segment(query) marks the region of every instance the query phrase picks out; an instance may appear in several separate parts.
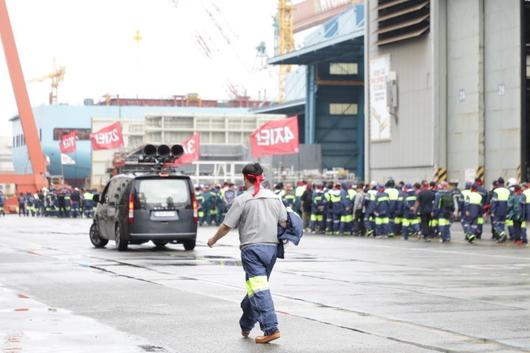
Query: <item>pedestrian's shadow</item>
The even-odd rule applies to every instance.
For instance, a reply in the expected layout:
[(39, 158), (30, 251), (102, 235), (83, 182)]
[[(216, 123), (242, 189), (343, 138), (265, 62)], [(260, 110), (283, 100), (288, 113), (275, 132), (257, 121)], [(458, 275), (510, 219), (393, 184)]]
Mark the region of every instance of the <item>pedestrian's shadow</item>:
[(280, 344), (275, 342), (264, 344), (256, 344), (253, 338), (241, 338), (240, 343), (241, 346), (244, 347), (246, 352), (264, 352), (271, 353), (282, 352), (286, 352)]

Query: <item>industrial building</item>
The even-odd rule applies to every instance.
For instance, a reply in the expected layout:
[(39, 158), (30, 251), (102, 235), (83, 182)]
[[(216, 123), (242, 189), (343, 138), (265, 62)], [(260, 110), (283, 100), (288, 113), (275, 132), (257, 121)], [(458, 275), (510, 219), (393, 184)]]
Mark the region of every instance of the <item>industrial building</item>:
[[(160, 113), (147, 113), (143, 119), (121, 119), (125, 145), (122, 151), (129, 151), (144, 144), (150, 143), (179, 144), (195, 132), (200, 134), (201, 142), (201, 161), (204, 162), (191, 167), (182, 167), (188, 174), (208, 174), (213, 177), (216, 165), (250, 160), (250, 153), (248, 149), (248, 142), (249, 136), (254, 130), (267, 121), (284, 118), (283, 114), (249, 114), (247, 109), (221, 108), (204, 108), (203, 111), (191, 110), (183, 108), (179, 111), (167, 111)], [(92, 151), (91, 187), (99, 187), (105, 184), (109, 177), (109, 170), (112, 166), (116, 150)], [(92, 131), (96, 131), (114, 122), (113, 118), (93, 117), (92, 122)], [(209, 178), (203, 177), (203, 181)]]
[[(274, 112), (288, 114), (297, 114), (300, 118), (301, 142), (307, 144), (318, 144), (321, 148), (323, 169), (344, 168), (353, 172), (358, 180), (364, 178), (364, 31), (364, 4), (350, 4), (346, 6), (340, 5), (341, 12), (314, 27), (305, 38), (303, 44), (295, 50), (271, 58), (268, 62), (274, 65), (299, 65), (304, 67), (305, 79), (303, 83), (305, 88), (305, 98), (301, 100), (295, 97), (280, 104), (255, 110), (259, 112)], [(287, 77), (286, 88), (290, 85), (289, 79), (296, 80), (296, 76)], [(318, 18), (321, 12), (307, 15)], [(302, 24), (301, 29), (309, 28), (307, 24)]]
[(366, 178), (381, 180), (390, 177), (406, 180), (432, 179), (435, 170), (446, 171), (449, 179), (468, 180), (481, 175), (484, 169), (487, 183), (499, 177), (517, 177), (521, 170), (523, 180), (528, 177), (529, 154), (528, 92), (530, 41), (530, 2), (521, 0), (411, 0), (405, 1), (383, 0), (366, 0), (366, 111)]
[[(249, 134), (249, 129), (257, 127), (258, 122), (264, 121), (268, 117), (255, 115), (254, 121), (248, 113), (249, 108), (186, 106), (174, 105), (170, 106), (130, 105), (96, 105), (90, 104), (82, 106), (56, 105), (35, 107), (33, 110), (43, 151), (49, 160), (48, 171), (49, 176), (63, 176), (69, 184), (78, 186), (90, 184), (89, 179), (92, 175), (93, 158), (95, 162), (94, 176), (101, 178), (104, 171), (111, 166), (114, 151), (99, 151), (93, 155), (90, 140), (90, 133), (112, 122), (121, 121), (124, 126), (123, 130), (126, 144), (135, 147), (145, 142), (144, 117), (149, 116), (156, 120), (160, 116), (174, 117), (167, 121), (179, 121), (179, 117), (183, 117), (183, 121), (188, 121), (197, 115), (205, 114), (205, 119), (211, 122), (211, 135), (213, 139), (217, 139), (218, 134), (223, 134), (228, 138), (217, 143), (224, 144), (228, 141), (234, 141), (227, 144), (234, 144), (241, 145), (245, 134)], [(24, 134), (18, 117), (14, 117), (11, 120), (13, 133), (12, 142), (13, 163), (16, 173), (31, 173), (31, 165), (28, 157)], [(69, 156), (77, 163), (74, 165), (61, 165), (61, 154), (59, 150), (59, 140), (64, 134), (76, 130), (79, 138), (77, 142), (77, 151)], [(241, 128), (238, 130), (227, 125), (230, 119), (236, 119)], [(156, 135), (149, 135), (151, 142), (160, 142), (156, 136), (157, 128), (147, 131)], [(197, 123), (197, 131), (206, 132), (209, 128)], [(205, 134), (203, 143), (208, 144), (210, 135)], [(227, 132), (222, 132), (221, 126), (228, 126)], [(181, 142), (175, 134), (171, 136), (176, 139), (175, 143)], [(278, 118), (282, 116), (277, 115), (269, 118)], [(183, 136), (191, 133), (184, 131)], [(249, 124), (243, 121), (253, 120)], [(218, 126), (215, 119), (219, 119)], [(233, 138), (237, 135), (238, 139)]]
[[(0, 170), (4, 173), (14, 173), (14, 169), (12, 156), (11, 143), (10, 137), (0, 136)], [(11, 195), (15, 193), (15, 185), (10, 183), (6, 184), (0, 184), (0, 190), (6, 195)]]

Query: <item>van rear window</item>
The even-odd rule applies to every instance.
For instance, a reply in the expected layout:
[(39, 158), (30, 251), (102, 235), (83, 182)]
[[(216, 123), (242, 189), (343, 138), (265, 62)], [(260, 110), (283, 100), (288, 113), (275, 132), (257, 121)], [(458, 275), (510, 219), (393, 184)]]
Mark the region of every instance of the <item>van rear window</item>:
[(181, 179), (146, 179), (144, 180), (140, 180), (137, 193), (137, 199), (140, 205), (153, 207), (153, 206), (166, 208), (189, 206), (191, 202), (189, 192), (187, 180)]

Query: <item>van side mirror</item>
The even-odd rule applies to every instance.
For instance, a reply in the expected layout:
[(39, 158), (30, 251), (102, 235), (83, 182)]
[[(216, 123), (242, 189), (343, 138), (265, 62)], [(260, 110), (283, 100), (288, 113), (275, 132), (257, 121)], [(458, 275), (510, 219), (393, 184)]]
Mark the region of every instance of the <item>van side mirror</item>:
[(100, 201), (100, 196), (96, 194), (95, 196), (94, 194), (92, 200), (97, 203), (101, 202)]

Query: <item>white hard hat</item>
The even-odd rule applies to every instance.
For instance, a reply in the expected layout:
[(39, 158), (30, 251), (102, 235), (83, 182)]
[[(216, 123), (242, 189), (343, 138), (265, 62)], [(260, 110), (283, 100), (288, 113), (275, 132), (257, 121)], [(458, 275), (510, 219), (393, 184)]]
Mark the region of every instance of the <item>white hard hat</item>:
[(378, 183), (375, 181), (371, 181), (370, 186), (377, 186)]
[(516, 179), (512, 177), (513, 178), (509, 178), (507, 182), (507, 185), (510, 186), (508, 187), (513, 186), (517, 184), (517, 180)]

